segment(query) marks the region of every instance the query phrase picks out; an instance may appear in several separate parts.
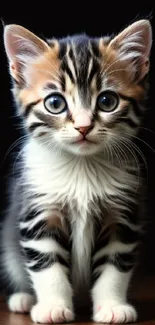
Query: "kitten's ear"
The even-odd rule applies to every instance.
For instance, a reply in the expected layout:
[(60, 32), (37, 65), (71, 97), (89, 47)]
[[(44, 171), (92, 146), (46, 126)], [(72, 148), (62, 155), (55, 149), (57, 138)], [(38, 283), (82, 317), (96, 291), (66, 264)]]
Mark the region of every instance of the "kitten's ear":
[(125, 29), (112, 40), (109, 45), (112, 48), (117, 51), (118, 57), (121, 60), (126, 62), (126, 65), (137, 78), (139, 81), (143, 79), (149, 70), (149, 59), (152, 43), (152, 30), (150, 22), (147, 20), (139, 20), (131, 25)]
[(24, 82), (24, 78), (23, 71), (25, 67), (29, 65), (29, 63), (35, 60), (38, 56), (43, 54), (43, 53), (49, 49), (48, 44), (32, 33), (28, 30), (21, 26), (12, 24), (14, 25), (6, 25), (4, 28), (4, 44), (6, 53), (9, 61), (10, 67), (10, 71), (13, 78), (18, 82)]

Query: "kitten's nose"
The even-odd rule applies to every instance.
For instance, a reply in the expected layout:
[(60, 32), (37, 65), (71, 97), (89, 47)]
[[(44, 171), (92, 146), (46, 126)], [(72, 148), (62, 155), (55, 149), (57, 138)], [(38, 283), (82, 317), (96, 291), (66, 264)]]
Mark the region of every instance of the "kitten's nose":
[(90, 132), (90, 131), (93, 127), (92, 125), (92, 121), (89, 115), (83, 111), (84, 112), (82, 112), (74, 117), (74, 128), (80, 132), (81, 134), (85, 136), (86, 134)]
[(77, 127), (74, 128), (79, 131), (82, 135), (86, 136), (86, 134), (87, 134), (92, 130), (93, 126), (87, 126), (83, 127), (79, 127), (75, 128)]

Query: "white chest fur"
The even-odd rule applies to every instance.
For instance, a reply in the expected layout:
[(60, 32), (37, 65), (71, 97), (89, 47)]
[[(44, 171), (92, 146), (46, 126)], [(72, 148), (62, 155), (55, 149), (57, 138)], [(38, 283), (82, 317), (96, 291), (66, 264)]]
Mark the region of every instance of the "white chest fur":
[(25, 165), (28, 176), (26, 180), (29, 184), (37, 190), (37, 193), (43, 194), (48, 194), (49, 204), (58, 203), (67, 204), (71, 207), (75, 204), (79, 214), (82, 213), (83, 217), (88, 212), (90, 203), (95, 201), (98, 198), (102, 199), (103, 203), (108, 194), (116, 194), (116, 188), (118, 190), (130, 186), (127, 181), (129, 181), (127, 174), (123, 170), (117, 169), (106, 163), (102, 155), (87, 157), (77, 157), (70, 154), (50, 149), (48, 150), (32, 139), (25, 148)]

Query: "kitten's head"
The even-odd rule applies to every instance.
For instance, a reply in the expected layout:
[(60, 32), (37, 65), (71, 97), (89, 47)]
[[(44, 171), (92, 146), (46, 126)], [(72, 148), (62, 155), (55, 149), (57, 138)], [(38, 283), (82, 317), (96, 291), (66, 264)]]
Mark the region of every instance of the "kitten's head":
[(58, 147), (78, 155), (89, 155), (102, 151), (109, 146), (135, 134), (140, 124), (143, 109), (142, 104), (146, 96), (146, 79), (149, 69), (149, 58), (152, 40), (151, 27), (149, 21), (141, 20), (129, 26), (114, 38), (92, 38), (85, 35), (75, 36), (59, 40), (54, 39), (45, 41), (19, 25), (9, 25), (5, 27), (4, 34), (5, 49), (10, 63), (10, 72), (14, 80), (14, 95), (19, 107), (19, 112), (23, 115), (26, 127), (31, 136), (45, 143), (52, 151), (52, 147)]

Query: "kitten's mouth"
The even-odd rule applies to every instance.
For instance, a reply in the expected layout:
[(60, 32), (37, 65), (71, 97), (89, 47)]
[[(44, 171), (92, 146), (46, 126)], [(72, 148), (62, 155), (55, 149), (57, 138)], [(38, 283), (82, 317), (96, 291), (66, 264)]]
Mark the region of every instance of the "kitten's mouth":
[(82, 139), (72, 142), (72, 144), (78, 144), (82, 145), (87, 144), (96, 144), (96, 142), (91, 141), (84, 137)]
[(93, 143), (85, 138), (76, 142), (80, 144), (89, 143)]

